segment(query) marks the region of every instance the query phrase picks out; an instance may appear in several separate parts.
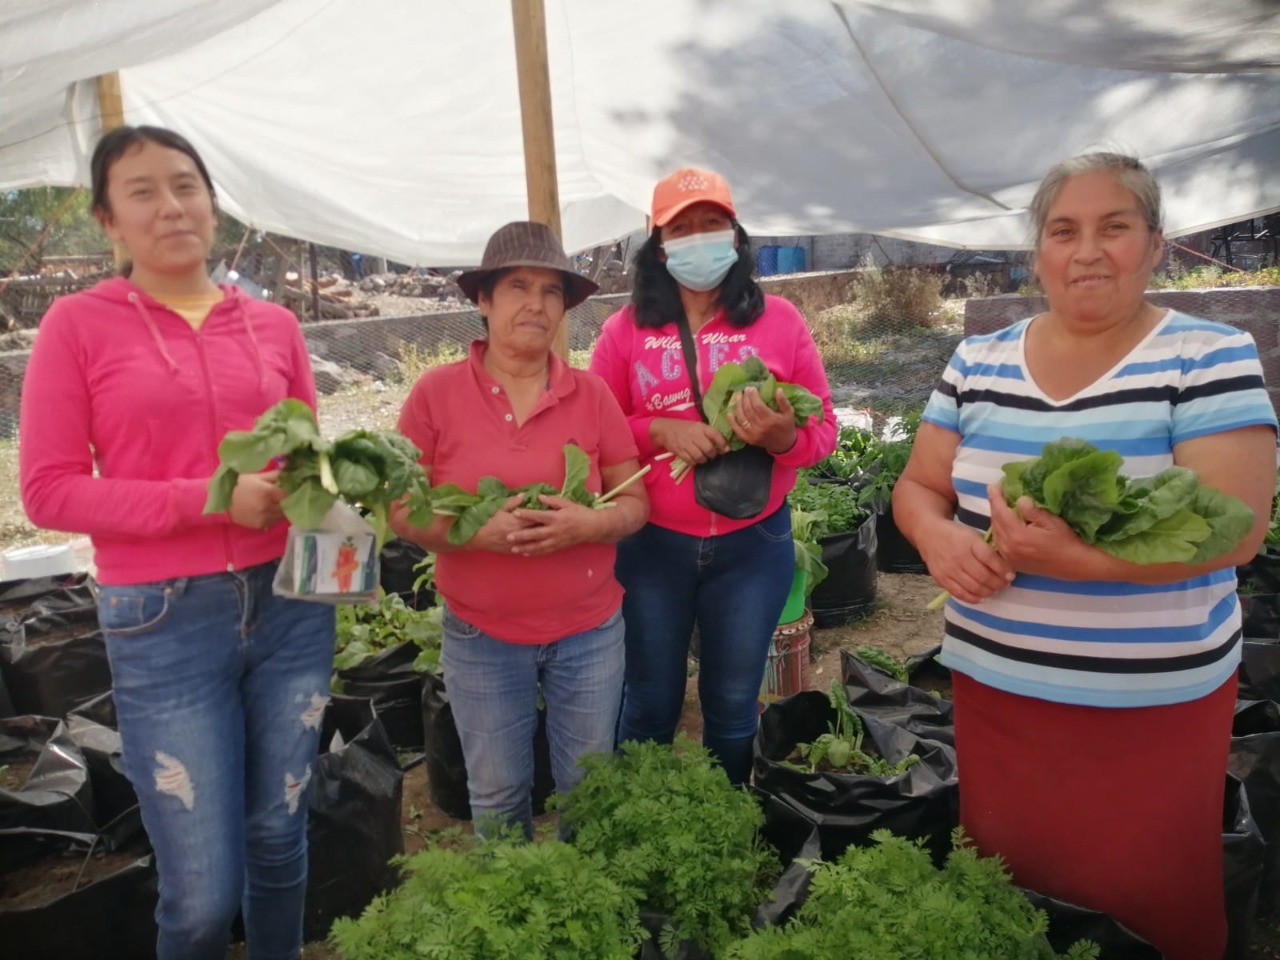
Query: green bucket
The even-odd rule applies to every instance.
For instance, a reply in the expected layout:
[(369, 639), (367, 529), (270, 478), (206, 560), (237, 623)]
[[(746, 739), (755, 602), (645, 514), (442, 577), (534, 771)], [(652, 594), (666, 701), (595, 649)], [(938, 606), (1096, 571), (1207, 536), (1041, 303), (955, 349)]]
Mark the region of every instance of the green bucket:
[(800, 619), (804, 613), (806, 596), (806, 573), (801, 569), (797, 568), (793, 576), (793, 580), (787, 600), (779, 619), (778, 624), (786, 624), (794, 622)]

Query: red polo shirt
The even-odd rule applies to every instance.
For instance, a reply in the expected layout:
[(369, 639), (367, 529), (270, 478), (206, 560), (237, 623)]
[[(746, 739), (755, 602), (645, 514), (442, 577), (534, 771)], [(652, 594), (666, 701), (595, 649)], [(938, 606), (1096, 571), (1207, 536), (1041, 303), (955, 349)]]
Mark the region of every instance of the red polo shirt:
[[(428, 370), (416, 383), (405, 402), (398, 429), (423, 451), (421, 459), (433, 485), (453, 483), (473, 492), (482, 476), (496, 476), (511, 488), (541, 481), (560, 487), (564, 479), (563, 445), (574, 442), (591, 457), (587, 489), (602, 493), (599, 466), (615, 466), (639, 455), (626, 419), (605, 382), (589, 372), (569, 367), (559, 356), (552, 354), (548, 388), (525, 423), (518, 426), (505, 390), (484, 369), (482, 361), (487, 341), (473, 341), (468, 359)], [(614, 575), (615, 547), (612, 543), (581, 544), (547, 556), (531, 557), (466, 550), (438, 554), (435, 570), (436, 587), (454, 614), (494, 637), (514, 643), (546, 643), (596, 627), (609, 618), (621, 605), (622, 589)]]

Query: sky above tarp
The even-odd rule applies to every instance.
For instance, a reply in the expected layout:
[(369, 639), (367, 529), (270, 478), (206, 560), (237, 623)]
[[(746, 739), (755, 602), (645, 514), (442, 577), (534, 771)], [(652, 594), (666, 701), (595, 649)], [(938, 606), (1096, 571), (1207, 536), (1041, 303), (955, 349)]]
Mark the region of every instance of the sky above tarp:
[[(1280, 209), (1280, 5), (1262, 0), (842, 0), (646, 0), (640, 3), (545, 0), (563, 231), (569, 249), (585, 249), (642, 227), (654, 180), (682, 164), (709, 166), (728, 176), (746, 229), (768, 236), (866, 232), (981, 249), (1023, 246), (1026, 239), (1024, 209), (1045, 170), (1063, 157), (1099, 147), (1137, 153), (1156, 170), (1166, 191), (1166, 224), (1172, 236)], [(193, 139), (212, 171), (224, 209), (259, 228), (416, 264), (474, 264), (492, 230), (527, 213), (510, 0), (411, 3), (395, 0), (10, 0), (0, 7), (0, 188), (87, 182), (87, 158), (99, 128), (93, 77), (119, 70), (127, 122), (170, 125)]]

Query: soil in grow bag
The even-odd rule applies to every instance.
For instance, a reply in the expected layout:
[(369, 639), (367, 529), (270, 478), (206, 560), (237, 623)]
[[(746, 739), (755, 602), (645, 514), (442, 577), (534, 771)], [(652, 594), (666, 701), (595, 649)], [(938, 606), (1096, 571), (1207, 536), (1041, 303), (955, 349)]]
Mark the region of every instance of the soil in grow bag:
[(874, 611), (876, 597), (877, 577), (876, 557), (877, 547), (875, 520), (873, 516), (866, 519), (857, 530), (825, 536), (820, 541), (823, 562), (828, 568), (828, 577), (815, 588), (810, 597), (810, 606), (817, 628), (835, 626), (862, 618)]
[(0, 830), (0, 940), (7, 955), (30, 960), (149, 960), (154, 957), (156, 930), (154, 915), (157, 898), (155, 869), (144, 834), (133, 828), (118, 840), (111, 837), (114, 829), (97, 835), (34, 830)]
[(97, 826), (94, 815), (92, 789), (86, 761), (79, 749), (70, 738), (62, 721), (46, 718), (23, 716), (0, 721), (0, 765), (11, 764), (22, 779), (13, 788), (0, 788), (0, 828), (33, 828), (93, 833)]
[(936, 694), (944, 701), (950, 701), (954, 698), (951, 671), (940, 663), (941, 647), (937, 646), (917, 656), (910, 658), (907, 663), (908, 681), (910, 685), (931, 694)]

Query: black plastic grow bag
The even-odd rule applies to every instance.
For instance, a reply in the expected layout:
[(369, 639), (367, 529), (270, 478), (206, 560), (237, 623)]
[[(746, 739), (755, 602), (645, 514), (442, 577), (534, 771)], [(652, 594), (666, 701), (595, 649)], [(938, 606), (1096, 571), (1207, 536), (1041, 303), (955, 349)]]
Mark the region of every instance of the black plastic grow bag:
[(855, 531), (827, 535), (819, 540), (822, 558), (830, 573), (812, 592), (809, 604), (817, 627), (834, 626), (862, 618), (873, 612), (877, 593), (877, 553), (876, 522), (874, 516), (868, 517)]
[(859, 710), (907, 730), (925, 739), (935, 740), (954, 746), (954, 727), (953, 704), (926, 691), (898, 680), (847, 650), (842, 650), (840, 655), (841, 675), (850, 704)]
[(785, 861), (793, 857), (814, 827), (818, 831), (823, 858), (833, 859), (851, 844), (868, 844), (872, 831), (883, 828), (906, 838), (923, 838), (939, 864), (950, 847), (950, 833), (958, 822), (958, 787), (953, 747), (923, 738), (856, 708), (869, 740), (886, 760), (894, 763), (915, 752), (922, 759), (901, 774), (888, 778), (836, 771), (807, 773), (782, 764), (798, 744), (811, 742), (827, 731), (835, 713), (824, 692), (804, 691), (768, 706), (761, 716), (754, 746), (754, 786), (764, 799), (767, 836)]

